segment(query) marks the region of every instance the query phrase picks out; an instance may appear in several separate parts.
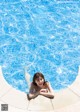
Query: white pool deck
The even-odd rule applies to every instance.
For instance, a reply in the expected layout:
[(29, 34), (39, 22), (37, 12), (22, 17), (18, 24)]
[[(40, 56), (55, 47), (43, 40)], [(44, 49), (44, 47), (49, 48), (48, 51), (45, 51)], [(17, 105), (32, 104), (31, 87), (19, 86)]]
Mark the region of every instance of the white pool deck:
[[(29, 101), (27, 98), (27, 97), (26, 93), (22, 92), (18, 90), (17, 90), (7, 83), (3, 76), (2, 70), (0, 65), (0, 112), (80, 112), (80, 67), (79, 70), (78, 75), (76, 79), (72, 85), (71, 85), (66, 89), (61, 90), (57, 92), (55, 92), (55, 96), (54, 99), (50, 99), (40, 95), (41, 96), (36, 97), (36, 98)], [(8, 111), (2, 111), (1, 108), (1, 104), (8, 104)]]

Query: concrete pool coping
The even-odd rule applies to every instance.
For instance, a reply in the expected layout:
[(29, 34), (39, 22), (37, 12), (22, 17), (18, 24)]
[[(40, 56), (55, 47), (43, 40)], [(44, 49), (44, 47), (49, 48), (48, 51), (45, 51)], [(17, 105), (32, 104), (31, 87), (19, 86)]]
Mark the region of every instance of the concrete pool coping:
[[(66, 89), (60, 90), (62, 91), (55, 92), (55, 96), (54, 99), (50, 99), (43, 96), (39, 96), (34, 99), (33, 99), (29, 101), (27, 98), (27, 94), (18, 90), (17, 90), (7, 83), (3, 76), (2, 70), (0, 65), (0, 105), (3, 104), (8, 104), (8, 112), (75, 112), (75, 111), (79, 112), (80, 110), (80, 67), (79, 70), (78, 75), (72, 85), (71, 85)], [(0, 110), (1, 112), (2, 110), (0, 108)], [(2, 108), (2, 106), (0, 107), (1, 108)], [(4, 112), (6, 112), (5, 110)]]

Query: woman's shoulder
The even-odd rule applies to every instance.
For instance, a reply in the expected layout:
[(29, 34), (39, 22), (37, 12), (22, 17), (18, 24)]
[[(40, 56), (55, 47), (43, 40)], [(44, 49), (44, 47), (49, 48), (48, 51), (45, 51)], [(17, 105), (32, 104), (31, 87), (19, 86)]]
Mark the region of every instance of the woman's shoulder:
[(31, 82), (30, 87), (29, 93), (33, 93), (37, 90), (36, 89), (34, 85), (33, 82)]
[(49, 84), (49, 82), (47, 81), (45, 81), (45, 86), (48, 86)]
[(45, 81), (45, 84), (49, 84), (49, 82), (47, 81)]
[(31, 87), (36, 89), (37, 87), (32, 81), (31, 83)]
[(45, 84), (46, 86), (50, 86), (50, 82), (46, 81)]
[(33, 82), (31, 82), (30, 86), (31, 84), (31, 86), (35, 86)]

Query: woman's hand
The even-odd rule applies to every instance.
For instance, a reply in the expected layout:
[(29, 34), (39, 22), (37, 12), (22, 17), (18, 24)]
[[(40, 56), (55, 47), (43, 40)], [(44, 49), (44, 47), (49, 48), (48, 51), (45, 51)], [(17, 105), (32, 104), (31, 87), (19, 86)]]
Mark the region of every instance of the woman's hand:
[(42, 89), (41, 88), (40, 93), (47, 93), (49, 91), (46, 89)]
[(46, 97), (51, 98), (51, 99), (55, 97), (54, 96), (53, 91), (49, 91), (48, 89), (41, 89), (40, 91), (40, 95), (42, 95)]

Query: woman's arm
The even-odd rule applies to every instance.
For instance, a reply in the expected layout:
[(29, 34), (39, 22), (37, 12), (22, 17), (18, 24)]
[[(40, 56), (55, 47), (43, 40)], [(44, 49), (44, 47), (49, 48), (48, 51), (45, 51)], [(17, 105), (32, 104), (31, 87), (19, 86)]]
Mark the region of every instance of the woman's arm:
[[(36, 90), (33, 84), (31, 84), (30, 91), (29, 90), (28, 99), (30, 100), (30, 99), (32, 99), (38, 96), (38, 95), (42, 95), (49, 98), (54, 98), (54, 92), (51, 86), (50, 83), (47, 83), (47, 89), (41, 89), (40, 91), (36, 91)], [(48, 90), (47, 90), (48, 89)]]
[(42, 89), (40, 90), (40, 94), (49, 98), (54, 98), (54, 92), (50, 84), (51, 83), (47, 83), (48, 91), (46, 89)]
[(29, 100), (32, 99), (33, 99), (39, 95), (39, 92), (35, 92), (37, 93), (29, 93), (28, 96)]
[(29, 100), (34, 98), (38, 96), (40, 92), (38, 90), (37, 92), (33, 84), (32, 83), (29, 91), (28, 98)]

